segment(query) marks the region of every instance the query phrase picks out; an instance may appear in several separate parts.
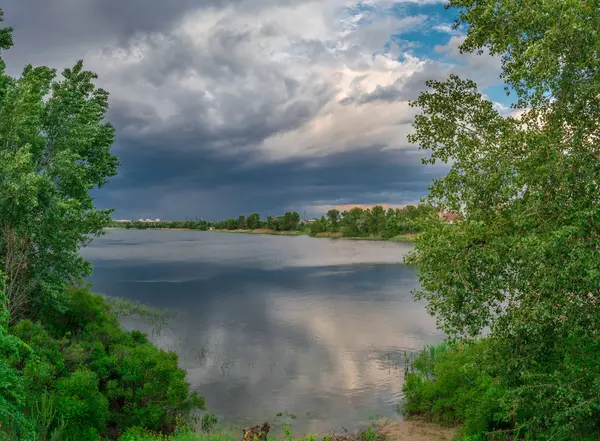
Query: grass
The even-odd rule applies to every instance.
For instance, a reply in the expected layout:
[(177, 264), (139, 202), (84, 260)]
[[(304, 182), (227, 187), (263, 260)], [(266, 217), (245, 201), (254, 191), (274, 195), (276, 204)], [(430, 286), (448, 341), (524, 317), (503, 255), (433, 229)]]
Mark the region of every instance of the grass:
[[(455, 427), (448, 427), (426, 421), (420, 418), (412, 418), (397, 420), (375, 416), (369, 418), (371, 424), (354, 432), (343, 431), (342, 433), (331, 432), (326, 434), (307, 433), (299, 437), (293, 435), (290, 425), (286, 424), (275, 432), (271, 431), (264, 440), (260, 440), (255, 436), (254, 441), (386, 441), (396, 439), (413, 439), (417, 441), (431, 441), (455, 439), (456, 431)], [(152, 434), (141, 429), (134, 428), (122, 436), (118, 441), (237, 441), (244, 437), (242, 427), (223, 426), (221, 421), (213, 415), (206, 414), (202, 420), (202, 431), (195, 432), (190, 429), (185, 429), (168, 436)], [(285, 412), (279, 412), (277, 416), (292, 415)]]
[(123, 435), (118, 441), (239, 441), (239, 436), (237, 436), (232, 432), (219, 431), (213, 432), (198, 432), (186, 431), (167, 436), (163, 436), (147, 433), (136, 433), (134, 432)]
[[(157, 435), (138, 429), (134, 429), (120, 437), (118, 441), (240, 441), (241, 433), (219, 429), (206, 431), (183, 431), (170, 435)], [(298, 438), (293, 437), (292, 433), (289, 426), (285, 426), (284, 435), (280, 437), (276, 437), (268, 436), (268, 441), (330, 441), (335, 438), (338, 441), (383, 441), (383, 436), (378, 435), (376, 426), (374, 424), (365, 429), (353, 434), (336, 435), (334, 438), (332, 435), (325, 435), (307, 434)]]
[(413, 242), (415, 239), (416, 235), (412, 234), (404, 234), (406, 235), (401, 235), (395, 236), (389, 239), (390, 241), (399, 242)]

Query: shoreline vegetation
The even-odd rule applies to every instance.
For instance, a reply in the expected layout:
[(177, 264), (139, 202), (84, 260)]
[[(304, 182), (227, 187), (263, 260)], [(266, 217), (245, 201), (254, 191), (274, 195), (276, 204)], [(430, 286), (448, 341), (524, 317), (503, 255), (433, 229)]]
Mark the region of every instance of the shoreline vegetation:
[(305, 235), (316, 238), (342, 239), (351, 240), (380, 241), (411, 242), (415, 240), (415, 234), (408, 233), (390, 237), (377, 236), (373, 235), (365, 236), (345, 236), (343, 232), (322, 232), (311, 235), (310, 232), (302, 231), (279, 231), (263, 229), (258, 229), (256, 230), (213, 230), (214, 232), (221, 233), (256, 234), (276, 235), (287, 236), (298, 236)]
[[(400, 208), (384, 208), (381, 204), (368, 209), (356, 207), (346, 211), (332, 209), (319, 218), (301, 220), (300, 215), (296, 212), (288, 212), (281, 216), (268, 216), (263, 220), (258, 213), (220, 221), (208, 221), (201, 219), (178, 221), (170, 221), (145, 219), (133, 220), (113, 220), (110, 226), (114, 228), (129, 229), (153, 229), (192, 230), (252, 234), (263, 234), (293, 236), (304, 235), (323, 238), (365, 240), (385, 240), (401, 242), (411, 242), (428, 222), (445, 217), (449, 214), (442, 212), (429, 205), (422, 204), (416, 206), (410, 205)], [(454, 218), (446, 219), (452, 222)]]
[(242, 428), (235, 430), (222, 428), (218, 420), (214, 416), (208, 415), (203, 421), (203, 431), (186, 430), (164, 437), (158, 438), (152, 434), (136, 429), (125, 435), (120, 441), (239, 441), (241, 435), (244, 441), (450, 441), (455, 439), (457, 432), (456, 427), (434, 423), (418, 417), (406, 419), (391, 419), (375, 420), (367, 427), (350, 433), (343, 431), (339, 433), (333, 432), (317, 434), (305, 434), (300, 437), (294, 437), (290, 426), (284, 426), (281, 434), (270, 435), (275, 431), (264, 431), (266, 425)]
[[(218, 233), (244, 234), (257, 235), (292, 236), (308, 236), (316, 238), (343, 239), (347, 240), (370, 241), (414, 242), (417, 235), (408, 233), (401, 235), (389, 237), (373, 236), (344, 236), (344, 232), (324, 232), (313, 235), (306, 231), (278, 231), (265, 229), (247, 230), (249, 229), (237, 230), (200, 230)], [(192, 228), (168, 228), (142, 228), (149, 230), (188, 231), (199, 231)], [(112, 226), (105, 229), (110, 230), (138, 229), (140, 228), (127, 228), (120, 226)]]

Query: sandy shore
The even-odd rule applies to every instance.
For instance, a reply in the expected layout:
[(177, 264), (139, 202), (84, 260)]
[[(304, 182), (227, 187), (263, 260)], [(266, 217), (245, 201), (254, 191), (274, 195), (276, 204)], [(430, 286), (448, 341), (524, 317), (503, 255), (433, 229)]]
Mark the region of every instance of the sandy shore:
[(403, 420), (396, 420), (384, 423), (379, 427), (378, 432), (385, 436), (386, 441), (451, 441), (456, 435), (456, 429), (451, 427), (447, 427), (436, 424), (430, 423), (417, 419), (405, 419)]

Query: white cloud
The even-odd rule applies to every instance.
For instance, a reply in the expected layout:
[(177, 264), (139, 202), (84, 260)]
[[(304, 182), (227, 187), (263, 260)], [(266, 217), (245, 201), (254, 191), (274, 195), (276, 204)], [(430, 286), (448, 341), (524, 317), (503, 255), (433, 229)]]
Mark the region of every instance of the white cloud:
[[(373, 147), (381, 149), (400, 149), (409, 147), (406, 139), (414, 113), (405, 100), (373, 100), (351, 105), (340, 104), (341, 100), (375, 92), (387, 87), (401, 89), (416, 73), (426, 77), (445, 65), (405, 54), (400, 61), (390, 54), (398, 55), (402, 49), (397, 47), (391, 53), (372, 55), (390, 41), (391, 34), (418, 29), (429, 20), (424, 14), (398, 18), (371, 16), (369, 24), (359, 24), (361, 16), (345, 13), (346, 0), (315, 0), (286, 4), (254, 10), (247, 7), (208, 9), (188, 14), (169, 31), (135, 38), (126, 47), (98, 52), (86, 57), (91, 68), (98, 72), (115, 101), (129, 105), (129, 118), (119, 132), (125, 136), (156, 136), (168, 132), (204, 141), (223, 154), (252, 151), (256, 161), (274, 161), (302, 157), (316, 157)], [(478, 69), (485, 78), (496, 68), (495, 61), (484, 57), (464, 56), (469, 69)], [(435, 51), (450, 59), (460, 57), (458, 51), (459, 37), (452, 37), (448, 44), (438, 46)], [(378, 7), (386, 7), (388, 2), (375, 2)]]
[(437, 31), (452, 35), (461, 35), (460, 31), (457, 30), (453, 28), (451, 24), (444, 23), (436, 25), (431, 28)]

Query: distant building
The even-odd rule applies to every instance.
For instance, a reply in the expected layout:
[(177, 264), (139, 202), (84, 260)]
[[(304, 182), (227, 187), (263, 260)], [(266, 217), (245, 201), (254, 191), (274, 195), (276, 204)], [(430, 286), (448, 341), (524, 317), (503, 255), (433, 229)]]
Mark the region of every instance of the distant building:
[(304, 224), (310, 224), (316, 221), (318, 219), (306, 219), (302, 221)]

